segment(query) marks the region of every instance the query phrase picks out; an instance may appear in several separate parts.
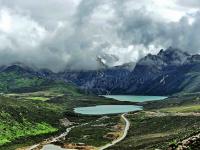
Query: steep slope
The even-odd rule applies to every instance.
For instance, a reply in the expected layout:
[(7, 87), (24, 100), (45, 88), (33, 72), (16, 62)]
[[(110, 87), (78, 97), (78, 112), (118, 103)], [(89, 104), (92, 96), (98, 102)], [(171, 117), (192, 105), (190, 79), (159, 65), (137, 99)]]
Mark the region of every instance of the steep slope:
[[(1, 96), (0, 99), (0, 150), (2, 145), (8, 144), (14, 141), (21, 141), (22, 144), (23, 138), (44, 134), (56, 132), (58, 129), (58, 122), (57, 120), (62, 116), (59, 112), (60, 110), (58, 106), (50, 104), (44, 102), (28, 101), (24, 99), (25, 100), (19, 100)], [(56, 124), (57, 121), (57, 126)]]
[(126, 67), (128, 66), (118, 66), (120, 67), (116, 67), (105, 69), (90, 71), (67, 71), (59, 74), (59, 76), (68, 82), (71, 82), (77, 85), (82, 89), (88, 92), (92, 92), (98, 94), (104, 94), (117, 93), (122, 93), (121, 89), (123, 89), (126, 83), (126, 77), (128, 77), (130, 73), (130, 70)]
[(16, 92), (20, 90), (21, 90), (25, 91), (26, 89), (29, 90), (29, 88), (30, 88), (42, 85), (48, 84), (48, 82), (51, 82), (50, 78), (45, 76), (43, 72), (36, 71), (31, 68), (17, 64), (13, 64), (15, 65), (5, 66), (2, 68), (0, 72), (0, 91), (5, 93), (6, 92)]
[(19, 64), (14, 64), (7, 66), (2, 66), (0, 70), (0, 88), (1, 92), (5, 93), (6, 92), (20, 92), (20, 90), (24, 92), (25, 91), (33, 90), (38, 86), (44, 85), (48, 84), (48, 82), (58, 81), (63, 81), (67, 83), (72, 83), (78, 86), (85, 91), (89, 93), (104, 94), (108, 94), (112, 92), (114, 90), (120, 93), (121, 93), (120, 89), (123, 89), (126, 77), (129, 75), (132, 64), (125, 64), (121, 66), (119, 66), (97, 70), (81, 71), (69, 71), (69, 70), (62, 72), (58, 73), (54, 73), (46, 69), (38, 70), (39, 69), (34, 69), (18, 63)]
[(165, 51), (161, 50), (157, 55), (148, 55), (139, 61), (131, 74), (129, 78), (130, 83), (127, 89), (128, 93), (140, 94), (159, 95), (166, 95), (175, 93), (180, 92), (196, 92), (200, 90), (199, 82), (200, 82), (200, 55), (190, 55), (184, 52), (177, 49), (169, 48)]
[(46, 84), (50, 81), (55, 80), (61, 80), (66, 82), (73, 83), (86, 92), (90, 93), (101, 94), (132, 94), (155, 95), (168, 95), (180, 92), (196, 92), (200, 91), (200, 55), (191, 55), (176, 48), (169, 47), (168, 49), (162, 50), (156, 55), (149, 54), (143, 58), (139, 60), (134, 69), (131, 68), (132, 64), (126, 64), (119, 66), (97, 70), (79, 71), (72, 71), (68, 70), (58, 73), (54, 73), (46, 69), (40, 70), (35, 70), (31, 68), (21, 65), (4, 66), (0, 68), (0, 89), (2, 92), (11, 91), (16, 91), (23, 88), (29, 90), (28, 87)]
[(102, 69), (98, 71), (78, 71), (74, 72), (67, 71), (58, 75), (66, 81), (74, 83), (83, 89), (97, 94), (133, 94), (156, 95), (168, 95), (180, 92), (196, 92), (200, 90), (199, 82), (200, 76), (199, 77), (200, 69), (200, 55), (191, 55), (179, 49), (170, 47), (168, 49), (162, 50), (156, 55), (149, 54), (140, 60), (132, 71), (124, 66)]

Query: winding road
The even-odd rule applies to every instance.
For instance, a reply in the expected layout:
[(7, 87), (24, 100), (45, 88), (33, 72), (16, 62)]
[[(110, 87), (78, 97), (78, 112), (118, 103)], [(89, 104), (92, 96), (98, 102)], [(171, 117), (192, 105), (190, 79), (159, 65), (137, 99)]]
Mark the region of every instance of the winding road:
[(38, 144), (36, 144), (24, 150), (30, 150), (39, 149), (39, 147), (44, 147), (42, 146), (47, 145), (53, 142), (59, 141), (60, 139), (68, 135), (68, 134), (72, 129), (76, 127), (77, 126), (73, 126), (71, 127), (66, 129), (66, 132), (65, 132), (60, 135), (56, 137), (47, 139), (44, 141)]
[(122, 114), (121, 117), (125, 122), (125, 128), (122, 136), (115, 140), (110, 143), (107, 144), (99, 148), (99, 150), (104, 150), (118, 143), (123, 140), (126, 136), (128, 132), (130, 126), (130, 122), (129, 121), (125, 116), (127, 114)]
[[(110, 143), (107, 144), (99, 148), (98, 150), (104, 150), (112, 146), (113, 146), (123, 140), (126, 136), (128, 132), (130, 125), (130, 124), (129, 120), (125, 117), (126, 113), (125, 113), (121, 115), (122, 120), (125, 122), (125, 127), (123, 133), (123, 135), (118, 138)], [(72, 129), (76, 127), (77, 127), (77, 126), (73, 126), (71, 127), (66, 129), (66, 132), (65, 132), (59, 136), (57, 137), (52, 138), (51, 140), (51, 137), (49, 141), (49, 139), (45, 140), (45, 142), (42, 142), (38, 144), (32, 146), (25, 150), (31, 150), (36, 149), (41, 146), (47, 145), (53, 142), (55, 142), (62, 138), (63, 137), (65, 137), (71, 130)], [(89, 123), (83, 123), (85, 124), (77, 125), (80, 126), (82, 126), (87, 124)]]

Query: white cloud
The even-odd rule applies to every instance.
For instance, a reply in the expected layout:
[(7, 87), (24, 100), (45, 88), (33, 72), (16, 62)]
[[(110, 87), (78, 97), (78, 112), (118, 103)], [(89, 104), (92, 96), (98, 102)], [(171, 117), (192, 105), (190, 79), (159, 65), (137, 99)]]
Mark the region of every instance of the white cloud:
[(5, 64), (17, 61), (21, 61), (25, 63), (37, 66), (41, 68), (46, 67), (56, 71), (62, 70), (66, 67), (77, 69), (95, 69), (99, 67), (96, 61), (96, 56), (107, 54), (114, 55), (120, 58), (113, 61), (107, 61), (110, 65), (114, 65), (132, 61), (136, 61), (148, 53), (156, 53), (160, 48), (164, 48), (170, 46), (176, 46), (184, 49), (188, 49), (194, 52), (198, 52), (199, 44), (199, 33), (198, 26), (200, 22), (198, 15), (199, 8), (193, 5), (197, 5), (197, 1), (193, 0), (190, 4), (184, 0), (184, 4), (180, 4), (180, 1), (176, 0), (112, 0), (48, 0), (44, 1), (38, 0), (0, 0), (0, 64)]
[(1, 13), (0, 20), (0, 30), (4, 32), (9, 32), (11, 29), (12, 22), (10, 17), (7, 11), (3, 10), (1, 10), (0, 15)]

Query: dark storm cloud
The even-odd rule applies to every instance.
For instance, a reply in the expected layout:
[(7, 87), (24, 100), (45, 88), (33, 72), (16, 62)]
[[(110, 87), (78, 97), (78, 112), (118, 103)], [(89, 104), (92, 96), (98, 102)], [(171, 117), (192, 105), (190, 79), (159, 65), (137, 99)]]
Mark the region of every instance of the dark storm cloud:
[(190, 18), (185, 16), (181, 18), (179, 22), (168, 22), (168, 23), (158, 20), (153, 20), (150, 15), (146, 13), (142, 8), (141, 10), (137, 10), (128, 15), (123, 17), (122, 24), (118, 29), (119, 37), (121, 37), (124, 43), (141, 44), (141, 43), (146, 47), (153, 44), (154, 45), (166, 47), (170, 46), (177, 47), (181, 48), (187, 51), (194, 52), (199, 52), (200, 46), (199, 42), (200, 36), (200, 28), (198, 27), (200, 24), (200, 14), (199, 12), (194, 15), (193, 16), (195, 20), (191, 25), (189, 21)]

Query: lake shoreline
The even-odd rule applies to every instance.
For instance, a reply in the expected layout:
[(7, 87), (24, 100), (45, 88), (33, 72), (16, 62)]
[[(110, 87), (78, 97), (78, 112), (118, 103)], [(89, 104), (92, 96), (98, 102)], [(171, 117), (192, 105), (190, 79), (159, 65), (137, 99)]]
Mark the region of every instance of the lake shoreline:
[(143, 110), (143, 105), (141, 105), (145, 102), (162, 100), (168, 98), (164, 96), (146, 96), (126, 95), (100, 95), (100, 97), (108, 98), (108, 99), (120, 102), (124, 103), (123, 104), (105, 105), (98, 105), (83, 107), (77, 107), (73, 109), (73, 112), (77, 114), (86, 115), (112, 115), (125, 113), (139, 111)]

